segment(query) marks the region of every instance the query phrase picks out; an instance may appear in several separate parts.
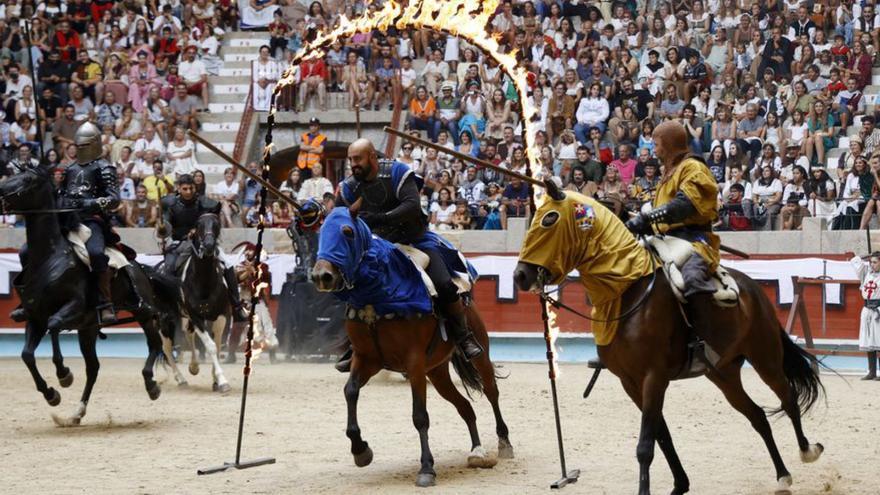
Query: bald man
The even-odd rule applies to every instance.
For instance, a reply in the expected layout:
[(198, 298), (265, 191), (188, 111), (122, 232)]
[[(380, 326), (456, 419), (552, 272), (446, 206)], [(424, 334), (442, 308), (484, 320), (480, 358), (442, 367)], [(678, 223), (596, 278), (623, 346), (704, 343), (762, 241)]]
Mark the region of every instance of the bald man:
[[(348, 155), (353, 175), (340, 184), (337, 204), (352, 205), (361, 199), (359, 215), (369, 226), (374, 234), (393, 243), (408, 244), (426, 253), (430, 259), (427, 271), (438, 293), (438, 301), (448, 319), (446, 327), (452, 340), (458, 344), (465, 356), (469, 359), (479, 356), (483, 351), (468, 328), (464, 307), (453, 279), (456, 273), (469, 273), (469, 268), (458, 251), (442, 237), (428, 230), (427, 218), (421, 207), (420, 194), (422, 180), (404, 163), (386, 159), (380, 160), (371, 141), (359, 138), (349, 146)], [(336, 366), (341, 371), (347, 371), (347, 363), (344, 358)]]
[(641, 213), (627, 222), (627, 229), (638, 235), (665, 234), (690, 241), (695, 250), (680, 269), (686, 285), (684, 295), (688, 300), (688, 316), (697, 334), (702, 336), (711, 325), (713, 302), (711, 298), (716, 290), (710, 276), (716, 269), (720, 260), (719, 248), (721, 240), (710, 229), (717, 217), (717, 205), (718, 187), (713, 175), (701, 157), (690, 156), (688, 135), (683, 125), (674, 121), (668, 121), (661, 124), (654, 130), (655, 152), (664, 167), (664, 173), (657, 188), (652, 211)]

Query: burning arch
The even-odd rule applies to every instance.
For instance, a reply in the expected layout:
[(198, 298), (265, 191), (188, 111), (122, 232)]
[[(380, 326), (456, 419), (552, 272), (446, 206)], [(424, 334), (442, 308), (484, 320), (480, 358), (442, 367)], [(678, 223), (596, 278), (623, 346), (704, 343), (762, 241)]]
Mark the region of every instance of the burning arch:
[(295, 84), (298, 65), (307, 58), (321, 56), (334, 41), (377, 29), (385, 33), (392, 25), (399, 29), (412, 28), (428, 28), (465, 39), (499, 64), (499, 68), (510, 78), (516, 89), (520, 102), (520, 123), (529, 164), (535, 163), (539, 152), (535, 145), (535, 131), (532, 119), (538, 112), (528, 99), (528, 94), (535, 76), (517, 61), (516, 52), (502, 53), (498, 38), (488, 33), (485, 28), (494, 16), (501, 0), (410, 0), (405, 2), (389, 0), (373, 16), (364, 16), (351, 20), (344, 17), (335, 29), (321, 33), (311, 42), (302, 47), (291, 62), (275, 89), (276, 95), (285, 87)]

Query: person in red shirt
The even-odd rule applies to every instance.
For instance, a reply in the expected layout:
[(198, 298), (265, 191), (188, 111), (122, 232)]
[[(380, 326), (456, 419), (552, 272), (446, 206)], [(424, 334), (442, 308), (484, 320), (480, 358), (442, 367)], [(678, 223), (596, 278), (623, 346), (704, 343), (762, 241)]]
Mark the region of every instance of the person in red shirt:
[(299, 99), (298, 112), (302, 112), (305, 107), (305, 101), (309, 94), (313, 93), (317, 93), (321, 112), (326, 110), (326, 87), (327, 69), (322, 57), (312, 57), (303, 61), (300, 65), (300, 74)]
[(61, 61), (71, 63), (75, 61), (77, 52), (81, 46), (80, 39), (78, 33), (70, 29), (70, 24), (66, 21), (62, 21), (53, 38), (52, 43), (53, 47), (58, 50), (61, 55)]

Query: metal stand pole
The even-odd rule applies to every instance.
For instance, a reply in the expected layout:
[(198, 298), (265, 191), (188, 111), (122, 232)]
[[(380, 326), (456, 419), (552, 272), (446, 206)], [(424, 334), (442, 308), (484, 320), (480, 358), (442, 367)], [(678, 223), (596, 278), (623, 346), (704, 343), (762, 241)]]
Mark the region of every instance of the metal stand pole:
[(568, 472), (566, 465), (559, 409), (556, 382), (556, 377), (555, 368), (553, 363), (554, 357), (553, 347), (551, 342), (549, 318), (546, 302), (542, 302), (542, 318), (544, 326), (544, 335), (546, 346), (552, 397), (561, 469), (562, 477), (551, 484), (551, 489), (558, 489), (562, 488), (568, 484), (577, 482), (580, 472), (577, 468)]
[[(261, 201), (259, 209), (259, 222), (257, 228), (257, 236), (254, 261), (257, 267), (258, 273), (253, 283), (245, 351), (245, 365), (243, 371), (243, 381), (240, 411), (235, 458), (234, 463), (226, 462), (222, 465), (198, 470), (196, 474), (203, 475), (212, 474), (225, 471), (231, 468), (244, 469), (275, 463), (276, 458), (260, 458), (242, 462), (241, 455), (245, 413), (253, 347), (255, 310), (263, 289), (259, 287), (261, 278), (259, 271), (261, 265), (260, 261), (263, 247), (263, 238), (265, 227), (265, 216), (268, 190), (264, 186), (260, 192)], [(264, 150), (262, 178), (268, 181), (270, 165), (272, 137), (274, 123), (275, 97), (273, 92), (268, 119), (268, 128), (265, 140), (266, 145)]]

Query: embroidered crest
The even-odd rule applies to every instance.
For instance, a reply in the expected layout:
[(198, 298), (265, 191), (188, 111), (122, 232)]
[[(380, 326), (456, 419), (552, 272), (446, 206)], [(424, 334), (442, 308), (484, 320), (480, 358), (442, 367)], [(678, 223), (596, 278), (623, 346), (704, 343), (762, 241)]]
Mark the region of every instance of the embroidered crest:
[(595, 213), (591, 207), (583, 204), (576, 204), (574, 211), (575, 222), (579, 229), (586, 231), (592, 229), (595, 219)]

